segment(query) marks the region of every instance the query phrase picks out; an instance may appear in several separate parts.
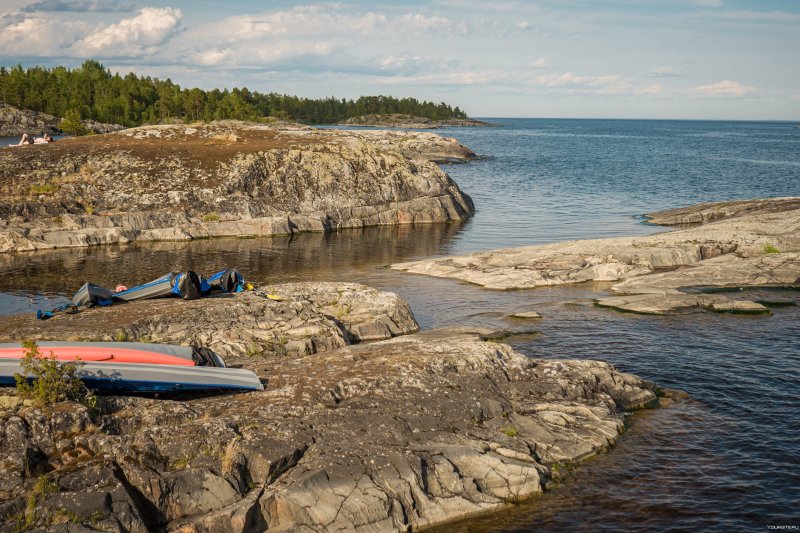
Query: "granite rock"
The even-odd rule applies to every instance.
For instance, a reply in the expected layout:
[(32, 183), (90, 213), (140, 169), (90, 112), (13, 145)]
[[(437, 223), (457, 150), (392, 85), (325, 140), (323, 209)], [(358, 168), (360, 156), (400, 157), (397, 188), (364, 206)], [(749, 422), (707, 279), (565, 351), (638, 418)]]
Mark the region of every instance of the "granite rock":
[(800, 280), (800, 198), (780, 198), (716, 204), (705, 204), (653, 215), (653, 220), (674, 223), (691, 220), (701, 224), (694, 227), (648, 236), (574, 241), (483, 252), (462, 256), (394, 264), (392, 268), (418, 274), (457, 279), (492, 289), (521, 289), (596, 281), (616, 282), (610, 290), (618, 296), (598, 299), (599, 305), (637, 312), (661, 314), (692, 311), (769, 312), (759, 304), (732, 299), (724, 294), (707, 295), (686, 293), (685, 288), (797, 287)]
[(318, 130), (305, 127), (257, 125), (226, 121), (196, 126), (144, 126), (106, 135), (66, 139), (52, 144), (0, 149), (0, 184), (7, 192), (0, 201), (0, 251), (23, 251), (62, 247), (77, 247), (148, 240), (185, 240), (210, 237), (272, 235), (372, 226), (460, 221), (474, 214), (473, 202), (433, 161), (464, 157), (471, 152), (456, 141), (428, 133)]
[(25, 518), (26, 501), (36, 494), (29, 525), (44, 527), (68, 517), (73, 522), (109, 531), (170, 531), (193, 532), (252, 531), (409, 531), (496, 508), (542, 492), (553, 475), (555, 465), (579, 461), (609, 448), (621, 434), (627, 411), (658, 402), (655, 386), (598, 361), (530, 359), (501, 344), (483, 341), (478, 335), (462, 331), (429, 332), (298, 357), (266, 357), (244, 361), (270, 383), (264, 392), (179, 398), (103, 397), (96, 414), (69, 402), (44, 409), (21, 406), (0, 413), (1, 491), (0, 519), (7, 530)]

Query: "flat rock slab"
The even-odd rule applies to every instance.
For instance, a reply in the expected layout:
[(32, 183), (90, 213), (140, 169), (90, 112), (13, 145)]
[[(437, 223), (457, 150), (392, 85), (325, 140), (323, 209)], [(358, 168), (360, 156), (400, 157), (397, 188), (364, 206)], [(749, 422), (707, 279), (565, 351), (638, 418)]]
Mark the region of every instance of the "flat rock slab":
[(730, 312), (748, 314), (770, 314), (769, 309), (763, 305), (755, 302), (731, 299), (721, 295), (692, 294), (678, 293), (649, 293), (597, 299), (596, 302), (598, 306), (613, 308), (620, 310), (644, 314), (667, 315), (672, 314), (708, 311), (721, 312)]
[(640, 294), (650, 292), (660, 292), (679, 289), (683, 287), (723, 287), (735, 288), (751, 286), (761, 286), (786, 287), (800, 285), (800, 252), (767, 254), (750, 257), (740, 257), (735, 254), (730, 254), (702, 261), (690, 266), (666, 272), (656, 272), (649, 275), (625, 280), (611, 287), (611, 292), (619, 294)]
[[(46, 321), (37, 320), (32, 314), (0, 317), (0, 341), (15, 341), (23, 339), (84, 341), (89, 340), (168, 343), (209, 347), (227, 358), (246, 358), (261, 355), (304, 355), (339, 348), (353, 342), (385, 339), (418, 331), (418, 326), (408, 305), (394, 293), (382, 292), (359, 284), (311, 282), (282, 284), (263, 287), (258, 291), (224, 295), (189, 301), (172, 298), (140, 301), (103, 308), (85, 309), (75, 315), (61, 314)], [(281, 296), (281, 301), (267, 299), (267, 293)]]
[(776, 198), (721, 202), (703, 203), (685, 207), (666, 210), (647, 214), (648, 221), (654, 224), (663, 225), (681, 225), (698, 224), (735, 217), (745, 214), (750, 214), (779, 212), (794, 209), (800, 209), (800, 197), (786, 197), (784, 198)]
[(481, 340), (476, 334), (435, 331), (305, 356), (249, 358), (245, 366), (268, 378), (269, 384), (264, 392), (158, 400), (136, 397), (102, 397), (98, 415), (72, 403), (44, 410), (18, 404), (0, 412), (0, 515), (6, 528), (20, 522), (40, 473), (47, 471), (47, 490), (40, 490), (32, 503), (31, 526), (52, 523), (60, 506), (75, 521), (108, 531), (408, 531), (488, 510), (540, 493), (551, 476), (553, 464), (582, 460), (606, 449), (621, 435), (626, 411), (657, 402), (654, 385), (597, 361), (529, 359), (505, 345)]
[[(395, 264), (392, 268), (413, 273), (456, 279), (498, 290), (521, 289), (595, 281), (615, 281), (612, 292), (627, 297), (598, 300), (600, 305), (642, 312), (665, 314), (693, 309), (720, 311), (764, 312), (763, 306), (729, 299), (725, 296), (704, 297), (675, 294), (682, 287), (800, 286), (800, 197), (719, 204), (703, 204), (695, 209), (685, 207), (680, 213), (701, 213), (699, 220), (716, 220), (697, 227), (644, 237), (586, 240), (497, 250), (462, 256)], [(646, 297), (630, 297), (641, 294), (650, 295)]]

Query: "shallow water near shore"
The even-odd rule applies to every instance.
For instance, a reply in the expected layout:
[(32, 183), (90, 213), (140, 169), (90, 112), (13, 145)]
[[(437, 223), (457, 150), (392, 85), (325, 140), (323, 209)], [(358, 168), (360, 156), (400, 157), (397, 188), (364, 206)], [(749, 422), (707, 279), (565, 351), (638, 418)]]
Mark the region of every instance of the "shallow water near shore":
[[(637, 414), (617, 447), (581, 465), (555, 491), (492, 515), (446, 526), (440, 531), (615, 530), (765, 530), (770, 525), (800, 525), (800, 417), (797, 390), (800, 379), (800, 307), (773, 307), (773, 316), (703, 315), (660, 317), (625, 314), (593, 306), (593, 301), (609, 284), (588, 284), (521, 291), (490, 291), (457, 282), (402, 273), (386, 268), (393, 262), (568, 239), (647, 234), (666, 229), (642, 223), (642, 213), (699, 202), (800, 194), (800, 131), (790, 123), (543, 120), (502, 120), (500, 128), (454, 128), (437, 131), (456, 138), (488, 159), (443, 167), (476, 202), (477, 215), (464, 224), (384, 228), (268, 239), (231, 239), (60, 250), (29, 254), (0, 254), (0, 314), (32, 312), (62, 302), (86, 279), (105, 286), (145, 282), (173, 269), (206, 272), (233, 265), (256, 282), (307, 280), (354, 281), (397, 292), (408, 301), (423, 329), (449, 325), (476, 325), (509, 331), (504, 341), (532, 357), (603, 359), (663, 386), (687, 390), (693, 399), (667, 409)], [(542, 320), (506, 319), (510, 312), (539, 310)], [(786, 301), (798, 297), (787, 291)]]

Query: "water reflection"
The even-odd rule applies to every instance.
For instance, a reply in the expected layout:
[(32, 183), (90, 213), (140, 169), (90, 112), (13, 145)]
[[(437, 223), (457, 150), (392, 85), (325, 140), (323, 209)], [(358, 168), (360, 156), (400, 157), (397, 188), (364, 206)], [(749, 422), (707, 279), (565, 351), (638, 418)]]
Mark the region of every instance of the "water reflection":
[(447, 254), (451, 242), (468, 224), (454, 223), (366, 228), (325, 234), (313, 233), (269, 238), (200, 240), (180, 242), (156, 242), (81, 248), (61, 249), (31, 253), (0, 254), (0, 314), (12, 314), (55, 305), (87, 281), (112, 288), (120, 283), (130, 286), (149, 281), (169, 271), (193, 270), (208, 274), (226, 267), (236, 267), (250, 279), (259, 283), (304, 280), (362, 280), (366, 270), (395, 262)]

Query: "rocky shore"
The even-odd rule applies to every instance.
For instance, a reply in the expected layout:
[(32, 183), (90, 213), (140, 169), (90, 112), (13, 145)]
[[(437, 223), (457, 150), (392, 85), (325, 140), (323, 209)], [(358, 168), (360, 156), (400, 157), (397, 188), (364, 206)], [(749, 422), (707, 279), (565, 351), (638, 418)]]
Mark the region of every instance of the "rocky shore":
[[(32, 135), (39, 135), (46, 133), (57, 135), (62, 133), (60, 128), (61, 118), (44, 113), (20, 109), (4, 104), (0, 104), (0, 137), (7, 136), (20, 136), (25, 133)], [(99, 134), (123, 130), (123, 126), (116, 124), (107, 124), (89, 120), (80, 121), (88, 131)]]
[(688, 291), (684, 289), (738, 289), (744, 287), (800, 287), (800, 198), (779, 198), (705, 204), (655, 213), (648, 216), (652, 223), (675, 225), (693, 224), (689, 228), (643, 237), (603, 239), (557, 243), (484, 252), (463, 256), (396, 264), (392, 268), (413, 273), (456, 279), (477, 284), (490, 289), (526, 289), (545, 286), (596, 281), (617, 282), (609, 289), (615, 296), (598, 299), (598, 305), (628, 311), (653, 314), (701, 311), (767, 313), (769, 309), (760, 303), (718, 292), (709, 295), (702, 290)]
[[(483, 341), (479, 331), (441, 330), (411, 335), (418, 328), (408, 307), (398, 296), (355, 284), (305, 283), (270, 286), (263, 290), (283, 296), (283, 301), (268, 300), (259, 291), (192, 302), (176, 300), (148, 301), (57, 316), (44, 323), (27, 316), (0, 318), (5, 337), (133, 340), (204, 344), (257, 373), (267, 385), (264, 392), (213, 396), (193, 395), (158, 399), (104, 396), (94, 412), (76, 403), (39, 408), (24, 403), (8, 388), (0, 402), (0, 531), (40, 527), (76, 532), (86, 527), (108, 531), (408, 531), (494, 509), (541, 492), (558, 477), (559, 468), (587, 458), (612, 446), (623, 430), (626, 412), (661, 402), (654, 385), (598, 361), (530, 359), (499, 343)], [(388, 339), (366, 344), (358, 341)]]
[(473, 202), (434, 162), (463, 161), (476, 156), (456, 141), (428, 133), (318, 130), (305, 127), (281, 127), (231, 122), (190, 126), (152, 126), (129, 129), (107, 135), (65, 139), (52, 144), (0, 149), (0, 186), (5, 191), (0, 201), (0, 252), (20, 251), (152, 240), (183, 240), (224, 236), (274, 235), (382, 225), (459, 221), (473, 215)]
[(389, 127), (403, 129), (435, 129), (447, 127), (494, 127), (495, 124), (479, 120), (471, 119), (458, 119), (436, 120), (425, 117), (420, 117), (404, 114), (371, 114), (350, 118), (339, 123), (339, 125), (384, 128)]

